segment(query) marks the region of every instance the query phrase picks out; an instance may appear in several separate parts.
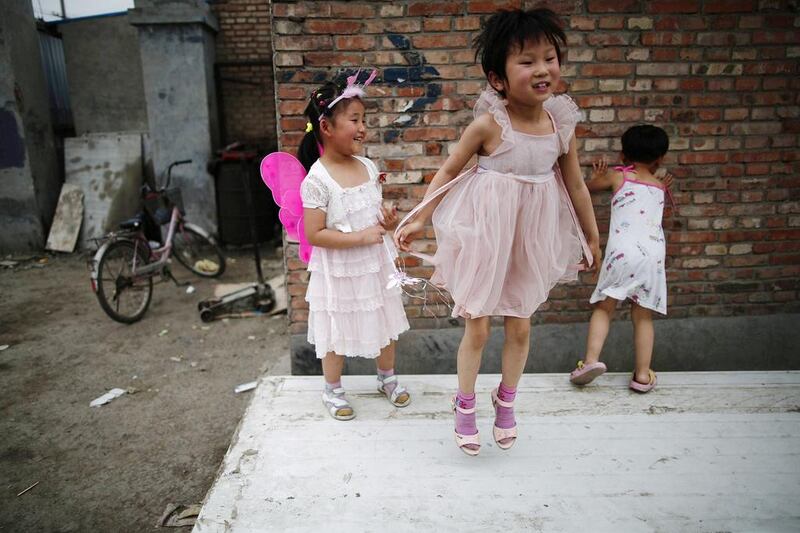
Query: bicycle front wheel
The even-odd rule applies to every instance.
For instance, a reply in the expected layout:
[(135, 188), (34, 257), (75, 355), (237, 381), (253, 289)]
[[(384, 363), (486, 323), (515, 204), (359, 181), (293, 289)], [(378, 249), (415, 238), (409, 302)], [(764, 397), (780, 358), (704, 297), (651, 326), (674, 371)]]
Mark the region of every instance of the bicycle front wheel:
[(140, 320), (148, 309), (152, 297), (153, 283), (152, 275), (138, 278), (133, 276), (134, 268), (139, 269), (148, 263), (148, 251), (143, 248), (143, 243), (126, 240), (118, 240), (110, 244), (100, 258), (97, 265), (96, 294), (101, 307), (108, 316), (118, 322), (130, 324)]
[(173, 238), (173, 255), (183, 266), (198, 276), (212, 278), (222, 276), (226, 266), (224, 256), (213, 238), (205, 236), (191, 226), (185, 225), (176, 231)]

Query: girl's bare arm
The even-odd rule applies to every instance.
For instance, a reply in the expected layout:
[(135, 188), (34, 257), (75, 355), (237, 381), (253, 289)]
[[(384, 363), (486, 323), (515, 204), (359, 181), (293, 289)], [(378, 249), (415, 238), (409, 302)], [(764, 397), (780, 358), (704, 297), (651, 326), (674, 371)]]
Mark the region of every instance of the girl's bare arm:
[(326, 227), (326, 213), (320, 209), (304, 208), (304, 222), (306, 238), (311, 245), (326, 248), (348, 248), (380, 243), (387, 230), (378, 225), (356, 232), (346, 233)]
[(601, 259), (599, 247), (599, 233), (591, 201), (591, 197), (582, 176), (577, 154), (576, 142), (574, 136), (570, 143), (569, 152), (558, 158), (565, 185), (586, 238), (593, 255), (593, 267), (597, 267)]

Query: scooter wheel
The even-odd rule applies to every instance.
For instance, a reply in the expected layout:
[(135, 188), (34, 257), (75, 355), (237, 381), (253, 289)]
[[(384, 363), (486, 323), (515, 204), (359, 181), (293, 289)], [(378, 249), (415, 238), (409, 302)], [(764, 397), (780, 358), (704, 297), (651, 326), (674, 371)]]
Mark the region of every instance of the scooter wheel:
[(203, 322), (209, 322), (213, 321), (214, 317), (214, 313), (209, 309), (205, 308), (207, 309), (202, 309), (200, 312), (200, 317)]

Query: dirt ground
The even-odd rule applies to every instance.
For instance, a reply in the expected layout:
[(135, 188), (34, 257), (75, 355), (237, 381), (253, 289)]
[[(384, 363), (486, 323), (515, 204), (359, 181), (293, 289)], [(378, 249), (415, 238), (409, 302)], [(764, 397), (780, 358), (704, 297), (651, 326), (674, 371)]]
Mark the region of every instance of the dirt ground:
[[(192, 295), (168, 282), (155, 285), (153, 301), (143, 320), (131, 326), (113, 322), (102, 312), (91, 289), (84, 255), (48, 255), (46, 265), (29, 258), (13, 268), (0, 268), (0, 345), (10, 345), (0, 352), (0, 530), (9, 532), (188, 531), (155, 527), (167, 505), (200, 503), (211, 485), (237, 425), (252, 393), (234, 394), (234, 387), (267, 374), (289, 374), (287, 316), (232, 319), (205, 324), (199, 320), (196, 303), (212, 294), (217, 280), (200, 280), (178, 265), (172, 267), (178, 280), (192, 280), (197, 290)], [(220, 281), (226, 284), (256, 280), (253, 257), (248, 251), (227, 252), (234, 259)], [(90, 401), (116, 386), (130, 392), (101, 407), (89, 407)], [(274, 250), (265, 250), (265, 274), (268, 278), (282, 271)], [(20, 492), (37, 482), (36, 486), (18, 497)]]

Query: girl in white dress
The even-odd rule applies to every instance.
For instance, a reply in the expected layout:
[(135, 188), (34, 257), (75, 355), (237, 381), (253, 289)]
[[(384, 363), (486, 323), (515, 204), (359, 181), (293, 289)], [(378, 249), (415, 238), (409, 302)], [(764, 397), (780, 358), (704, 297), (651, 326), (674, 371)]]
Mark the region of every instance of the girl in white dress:
[(665, 315), (667, 298), (665, 267), (665, 240), (662, 225), (662, 216), (672, 177), (669, 173), (661, 180), (654, 175), (668, 149), (669, 141), (663, 129), (650, 125), (639, 125), (629, 129), (622, 135), (622, 157), (624, 165), (608, 169), (605, 161), (595, 162), (591, 180), (586, 184), (591, 192), (613, 189), (609, 234), (598, 282), (589, 302), (596, 304), (591, 318), (585, 357), (570, 375), (571, 383), (585, 385), (606, 371), (606, 366), (598, 360), (618, 301), (629, 299), (631, 303), (631, 317), (634, 327), (635, 367), (629, 387), (636, 392), (648, 392), (656, 386), (656, 376), (650, 367), (654, 340), (652, 310)]
[(349, 78), (347, 88), (329, 82), (315, 91), (306, 110), (310, 125), (299, 151), (299, 158), (308, 171), (301, 185), (305, 234), (313, 249), (308, 267), (310, 274), (306, 297), (309, 304), (308, 341), (315, 345), (317, 357), (321, 359), (325, 383), (322, 399), (327, 411), (337, 420), (348, 420), (356, 416), (340, 383), (345, 356), (377, 358), (377, 388), (397, 407), (407, 406), (411, 399), (407, 390), (398, 384), (394, 373), (395, 343), (400, 333), (409, 329), (399, 287), (389, 287), (388, 282), (395, 269), (396, 250), (386, 231), (394, 228), (398, 221), (396, 209), (383, 207), (378, 169), (371, 160), (357, 155), (366, 137), (364, 105), (361, 100), (363, 89), (355, 84), (356, 76)]

